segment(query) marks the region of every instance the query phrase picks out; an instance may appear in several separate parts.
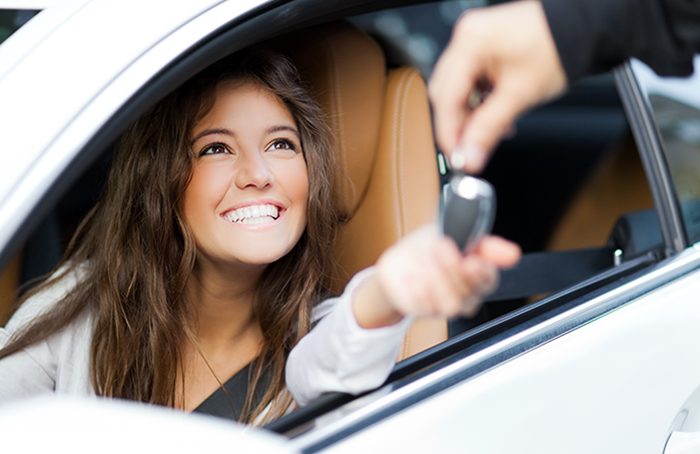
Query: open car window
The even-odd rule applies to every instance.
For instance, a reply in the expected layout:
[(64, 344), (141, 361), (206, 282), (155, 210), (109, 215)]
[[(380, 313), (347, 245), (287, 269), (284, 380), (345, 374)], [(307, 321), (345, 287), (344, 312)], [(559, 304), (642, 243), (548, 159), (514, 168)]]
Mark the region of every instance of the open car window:
[[(652, 199), (612, 74), (585, 79), (575, 84), (567, 95), (522, 117), (515, 126), (515, 136), (502, 142), (481, 176), (496, 187), (497, 211), (493, 232), (519, 243), (526, 255), (517, 269), (504, 271), (501, 287), (474, 319), (452, 320), (449, 334), (453, 336), (534, 301), (579, 283), (615, 265), (663, 248)], [(440, 54), (447, 44), (455, 21), (468, 9), (487, 5), (486, 0), (437, 2), (388, 9), (351, 17), (350, 22), (374, 37), (384, 49), (390, 66), (415, 66), (428, 79)], [(443, 156), (438, 155), (443, 184), (447, 183), (447, 169)]]
[[(399, 364), (383, 390), (343, 406), (351, 396), (328, 396), (268, 428), (294, 438), (366, 407), (398, 390), (408, 390), (416, 380), (444, 370), (471, 356), (474, 361), (452, 381), (465, 380), (593, 319), (591, 314), (522, 345), (488, 354), (483, 352), (584, 303), (664, 258), (666, 251), (644, 170), (613, 76), (607, 74), (577, 82), (567, 95), (522, 117), (516, 125), (516, 133), (500, 145), (482, 176), (496, 187), (498, 208), (494, 232), (520, 244), (526, 254), (517, 268), (503, 272), (501, 288), (489, 298), (475, 318), (450, 321), (450, 340)], [(61, 200), (51, 200), (31, 227), (33, 231), (17, 250), (13, 279), (24, 283), (53, 269), (73, 231), (98, 197), (111, 162), (112, 144), (128, 122), (163, 95), (209, 63), (235, 50), (309, 24), (343, 18), (374, 37), (386, 55), (389, 66), (414, 66), (428, 79), (436, 60), (447, 42), (453, 22), (466, 9), (486, 5), (485, 0), (436, 2), (386, 9), (385, 2), (362, 11), (339, 9), (296, 22), (283, 22), (295, 12), (295, 2), (270, 2), (260, 14), (261, 22), (234, 21), (187, 48), (155, 70), (153, 78), (122, 97), (105, 126), (97, 128), (107, 139), (80, 142), (85, 151), (64, 173), (74, 172), (71, 183), (60, 188)], [(684, 166), (686, 161), (699, 168), (695, 152), (700, 141), (698, 110), (682, 100), (673, 106), (672, 115), (665, 117), (663, 110), (655, 111), (666, 146), (686, 221), (685, 225), (692, 242), (700, 238), (700, 217), (693, 205), (699, 194), (688, 174), (699, 174)], [(390, 411), (397, 411), (452, 384), (438, 384)], [(443, 184), (446, 180), (447, 167), (436, 150)], [(676, 141), (679, 148), (677, 165), (671, 157)], [(277, 14), (276, 8), (284, 9), (290, 15)], [(0, 314), (4, 308), (0, 298)]]
[[(502, 143), (482, 176), (496, 187), (497, 211), (494, 233), (519, 243), (526, 255), (520, 267), (504, 272), (502, 286), (474, 319), (452, 320), (450, 327), (452, 337), (542, 298), (584, 281), (624, 261), (634, 259), (662, 247), (650, 196), (632, 137), (611, 74), (582, 80), (564, 98), (527, 114), (516, 125), (516, 135)], [(388, 66), (415, 66), (428, 78), (438, 57), (446, 45), (455, 20), (467, 9), (486, 5), (484, 1), (447, 1), (386, 9), (348, 17), (348, 21), (375, 38), (386, 54)], [(107, 147), (93, 165), (36, 228), (21, 253), (43, 259), (22, 261), (21, 281), (26, 282), (49, 271), (59, 259), (72, 232), (101, 192), (101, 183), (110, 164), (111, 147)], [(444, 184), (446, 180), (446, 167), (441, 156), (436, 154)], [(608, 196), (611, 190), (617, 192), (615, 197)]]

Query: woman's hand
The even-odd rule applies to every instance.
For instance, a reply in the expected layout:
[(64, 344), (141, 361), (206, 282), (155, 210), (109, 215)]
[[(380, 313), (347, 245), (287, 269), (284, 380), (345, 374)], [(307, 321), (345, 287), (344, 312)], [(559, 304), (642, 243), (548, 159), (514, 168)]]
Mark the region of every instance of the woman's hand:
[(410, 234), (383, 253), (377, 264), (377, 272), (360, 286), (353, 297), (353, 308), (358, 324), (365, 328), (374, 328), (393, 324), (401, 320), (405, 314), (422, 317), (463, 315), (468, 317), (476, 314), (481, 304), (482, 297), (494, 291), (498, 282), (498, 268), (516, 265), (521, 254), (518, 246), (501, 238), (492, 236), (483, 238), (475, 249), (467, 255), (463, 254), (452, 240), (439, 234), (435, 226), (426, 226)]

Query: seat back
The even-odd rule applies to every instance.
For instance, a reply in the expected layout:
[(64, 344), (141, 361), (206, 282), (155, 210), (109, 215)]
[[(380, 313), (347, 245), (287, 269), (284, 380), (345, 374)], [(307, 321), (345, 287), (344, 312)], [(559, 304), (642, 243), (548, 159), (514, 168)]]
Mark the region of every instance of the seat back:
[(16, 298), (18, 289), (20, 282), (20, 268), (21, 254), (16, 254), (4, 269), (0, 270), (0, 327), (4, 326), (5, 319), (11, 307), (14, 303)]
[[(335, 255), (338, 267), (335, 271), (336, 291), (340, 292), (352, 275), (376, 262), (383, 251), (395, 243), (406, 234), (432, 220), (436, 213), (439, 197), (439, 176), (425, 83), (420, 74), (412, 68), (387, 69), (383, 52), (375, 41), (349, 24), (338, 22), (302, 30), (280, 38), (273, 45), (292, 58), (304, 78), (309, 81), (311, 90), (325, 111), (332, 129), (341, 169), (336, 177), (335, 198), (347, 220), (340, 230)], [(448, 336), (446, 319), (421, 319), (414, 322), (406, 337), (399, 359), (403, 359), (445, 340)]]

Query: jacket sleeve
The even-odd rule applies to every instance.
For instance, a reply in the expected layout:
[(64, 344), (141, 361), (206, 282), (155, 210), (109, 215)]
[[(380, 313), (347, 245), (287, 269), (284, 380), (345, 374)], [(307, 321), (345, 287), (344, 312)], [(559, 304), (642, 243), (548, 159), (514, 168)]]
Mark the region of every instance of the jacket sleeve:
[(364, 329), (358, 325), (353, 314), (351, 297), (354, 289), (374, 270), (370, 268), (359, 273), (352, 279), (341, 296), (324, 302), (319, 307), (322, 311), (332, 305), (332, 309), (292, 350), (287, 361), (286, 374), (287, 387), (296, 402), (303, 406), (322, 394), (329, 392), (340, 392), (356, 394), (378, 387), (386, 380), (394, 365), (405, 333), (413, 320), (407, 316), (400, 322), (391, 326), (373, 329)]
[(629, 57), (639, 58), (662, 76), (687, 76), (693, 72), (693, 55), (700, 50), (700, 2), (693, 0), (541, 0), (550, 28), (569, 82), (573, 82), (582, 76), (608, 71)]

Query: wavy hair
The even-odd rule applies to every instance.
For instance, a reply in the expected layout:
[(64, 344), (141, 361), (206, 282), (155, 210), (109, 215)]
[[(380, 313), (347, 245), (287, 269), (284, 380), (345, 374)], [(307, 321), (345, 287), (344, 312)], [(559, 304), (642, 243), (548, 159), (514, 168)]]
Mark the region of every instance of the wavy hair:
[[(95, 394), (175, 406), (178, 376), (184, 391), (183, 342), (195, 339), (196, 309), (187, 296), (186, 285), (196, 261), (196, 245), (182, 211), (183, 195), (191, 177), (193, 153), (189, 141), (192, 128), (213, 108), (218, 84), (230, 80), (251, 80), (278, 96), (289, 109), (299, 129), (309, 182), (306, 229), (292, 251), (267, 267), (256, 287), (254, 311), (263, 333), (263, 342), (252, 374), (241, 420), (254, 421), (269, 406), (264, 422), (281, 415), (293, 402), (285, 391), (284, 368), (289, 349), (310, 329), (311, 310), (330, 289), (328, 270), (333, 269), (331, 250), (340, 218), (332, 199), (333, 178), (335, 163), (322, 110), (306, 91), (297, 70), (288, 59), (272, 51), (257, 50), (225, 58), (204, 70), (142, 115), (122, 135), (108, 179), (105, 194), (77, 228), (58, 270), (23, 298), (18, 305), (72, 273), (81, 272), (79, 282), (53, 308), (19, 331), (0, 353), (1, 359), (61, 331), (83, 313), (90, 313), (94, 320), (89, 369)], [(254, 405), (253, 396), (263, 373), (273, 377), (260, 402)]]

